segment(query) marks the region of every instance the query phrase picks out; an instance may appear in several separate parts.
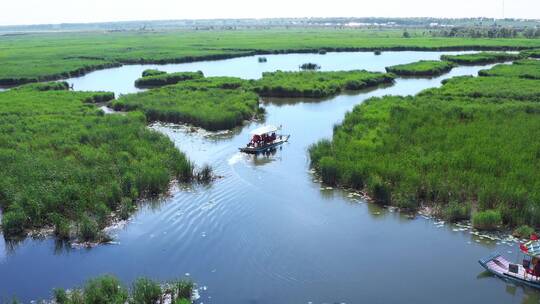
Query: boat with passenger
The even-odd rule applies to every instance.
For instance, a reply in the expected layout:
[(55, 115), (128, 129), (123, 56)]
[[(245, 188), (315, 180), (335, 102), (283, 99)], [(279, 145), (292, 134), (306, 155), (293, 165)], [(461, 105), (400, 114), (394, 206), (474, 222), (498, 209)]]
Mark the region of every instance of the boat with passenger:
[(277, 132), (281, 129), (281, 125), (279, 128), (275, 126), (271, 125), (267, 125), (256, 129), (251, 132), (251, 140), (246, 146), (238, 149), (242, 152), (254, 154), (272, 149), (288, 141), (290, 135), (278, 134)]
[(540, 288), (540, 241), (536, 235), (531, 235), (531, 240), (527, 242), (520, 244), (520, 248), (522, 259), (521, 263), (512, 263), (498, 253), (494, 253), (486, 257), (479, 260), (479, 263), (489, 272), (504, 280), (529, 286), (535, 288)]

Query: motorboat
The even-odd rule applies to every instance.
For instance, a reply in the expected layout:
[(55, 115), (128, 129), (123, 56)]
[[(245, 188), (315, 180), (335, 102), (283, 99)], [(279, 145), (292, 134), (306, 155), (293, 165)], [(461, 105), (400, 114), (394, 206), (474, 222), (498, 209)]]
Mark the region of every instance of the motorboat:
[(504, 258), (500, 253), (494, 253), (486, 257), (479, 260), (479, 262), (487, 271), (504, 280), (540, 289), (540, 242), (534, 234), (530, 241), (520, 244), (520, 250), (524, 258), (520, 263), (514, 263)]
[(238, 148), (241, 152), (254, 154), (266, 151), (274, 148), (288, 141), (291, 135), (277, 134), (281, 129), (281, 125), (279, 128), (275, 126), (271, 125), (266, 125), (251, 131), (251, 138), (249, 143), (244, 147)]

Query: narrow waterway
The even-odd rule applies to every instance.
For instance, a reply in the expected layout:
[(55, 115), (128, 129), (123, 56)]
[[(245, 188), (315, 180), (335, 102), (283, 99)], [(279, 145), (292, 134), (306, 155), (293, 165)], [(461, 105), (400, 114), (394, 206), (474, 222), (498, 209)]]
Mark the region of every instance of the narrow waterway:
[[(393, 210), (365, 203), (349, 192), (323, 187), (310, 172), (307, 148), (320, 139), (331, 137), (333, 125), (340, 122), (346, 112), (370, 97), (388, 95), (413, 95), (424, 89), (439, 86), (442, 79), (463, 75), (474, 75), (485, 67), (459, 67), (441, 77), (430, 79), (398, 79), (393, 86), (321, 100), (289, 99), (268, 99), (263, 101), (267, 112), (265, 120), (223, 134), (193, 133), (181, 126), (155, 124), (151, 127), (167, 135), (199, 165), (210, 164), (222, 178), (207, 186), (175, 187), (167, 198), (146, 203), (124, 227), (115, 230), (117, 244), (87, 249), (67, 249), (48, 237), (40, 240), (28, 239), (16, 245), (0, 241), (0, 295), (5, 299), (17, 294), (21, 300), (47, 298), (54, 287), (74, 287), (91, 277), (106, 273), (114, 274), (127, 283), (142, 275), (162, 280), (188, 276), (200, 285), (201, 303), (538, 303), (540, 294), (533, 290), (508, 284), (484, 273), (476, 260), (496, 250), (511, 258), (517, 258), (517, 246), (509, 240), (493, 240), (477, 235), (467, 227), (458, 227), (420, 216), (411, 219)], [(379, 56), (369, 53), (349, 53), (270, 55), (267, 63), (258, 63), (255, 56), (227, 60), (160, 66), (126, 66), (92, 73), (69, 81), (78, 90), (109, 90), (122, 94), (136, 91), (132, 83), (145, 68), (154, 67), (169, 71), (201, 70), (208, 76), (224, 75), (258, 79), (263, 71), (294, 70), (303, 62), (319, 63), (323, 70), (363, 69), (379, 71), (390, 65), (440, 57), (440, 52), (387, 52)], [(251, 156), (238, 153), (237, 148), (246, 144), (251, 130), (265, 123), (283, 125), (283, 132), (291, 134), (291, 141), (270, 156)]]

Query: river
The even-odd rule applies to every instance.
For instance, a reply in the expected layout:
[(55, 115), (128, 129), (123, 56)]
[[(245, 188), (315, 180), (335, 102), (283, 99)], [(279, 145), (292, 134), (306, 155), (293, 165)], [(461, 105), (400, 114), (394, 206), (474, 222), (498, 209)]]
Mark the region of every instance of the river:
[[(513, 303), (538, 303), (540, 294), (530, 289), (512, 285), (484, 273), (477, 260), (493, 251), (498, 251), (513, 259), (517, 257), (517, 245), (511, 242), (494, 241), (474, 235), (470, 229), (454, 226), (421, 216), (412, 219), (393, 210), (366, 203), (345, 191), (323, 187), (310, 172), (307, 147), (322, 138), (331, 138), (333, 125), (340, 122), (346, 112), (370, 97), (388, 95), (413, 95), (424, 89), (439, 86), (442, 79), (463, 75), (476, 75), (479, 70), (490, 66), (457, 67), (443, 76), (431, 79), (398, 79), (393, 86), (321, 100), (295, 99), (266, 99), (263, 103), (267, 113), (265, 122), (253, 123), (224, 134), (191, 133), (181, 126), (155, 124), (151, 127), (167, 135), (198, 165), (211, 164), (222, 178), (207, 186), (175, 187), (166, 198), (145, 203), (126, 225), (113, 231), (117, 244), (100, 246), (90, 249), (71, 249), (58, 245), (52, 238), (28, 239), (16, 245), (0, 241), (0, 294), (4, 299), (16, 295), (24, 301), (49, 297), (52, 287), (75, 287), (91, 277), (107, 273), (116, 275), (127, 284), (142, 274), (160, 280), (189, 276), (199, 284), (201, 296), (197, 303)], [(158, 68), (168, 71), (202, 71), (208, 76), (234, 76), (257, 79), (263, 71), (294, 70), (305, 61), (321, 64), (323, 70), (364, 69), (383, 72), (385, 66), (438, 57), (452, 52), (386, 52), (379, 56), (365, 52), (346, 53), (267, 55), (267, 63), (257, 63), (257, 56), (223, 60), (159, 66), (134, 65), (94, 72), (84, 76), (68, 80), (76, 90), (109, 90), (119, 94), (134, 92), (133, 82), (145, 68)], [(250, 131), (264, 123), (283, 125), (284, 133), (292, 134), (290, 142), (270, 156), (248, 156), (236, 151), (248, 141)]]

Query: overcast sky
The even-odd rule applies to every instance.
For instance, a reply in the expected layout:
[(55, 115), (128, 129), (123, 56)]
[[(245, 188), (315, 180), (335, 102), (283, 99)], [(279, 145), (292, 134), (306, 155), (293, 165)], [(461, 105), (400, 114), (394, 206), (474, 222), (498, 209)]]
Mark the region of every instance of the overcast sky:
[[(0, 9), (0, 25), (115, 21), (140, 20), (230, 18), (312, 17), (335, 17), (339, 16), (350, 17), (416, 17), (420, 16), (443, 17), (490, 17), (501, 18), (503, 14), (503, 0), (326, 0), (210, 0), (68, 0), (1, 0)], [(540, 19), (540, 0), (505, 0), (504, 17)]]

